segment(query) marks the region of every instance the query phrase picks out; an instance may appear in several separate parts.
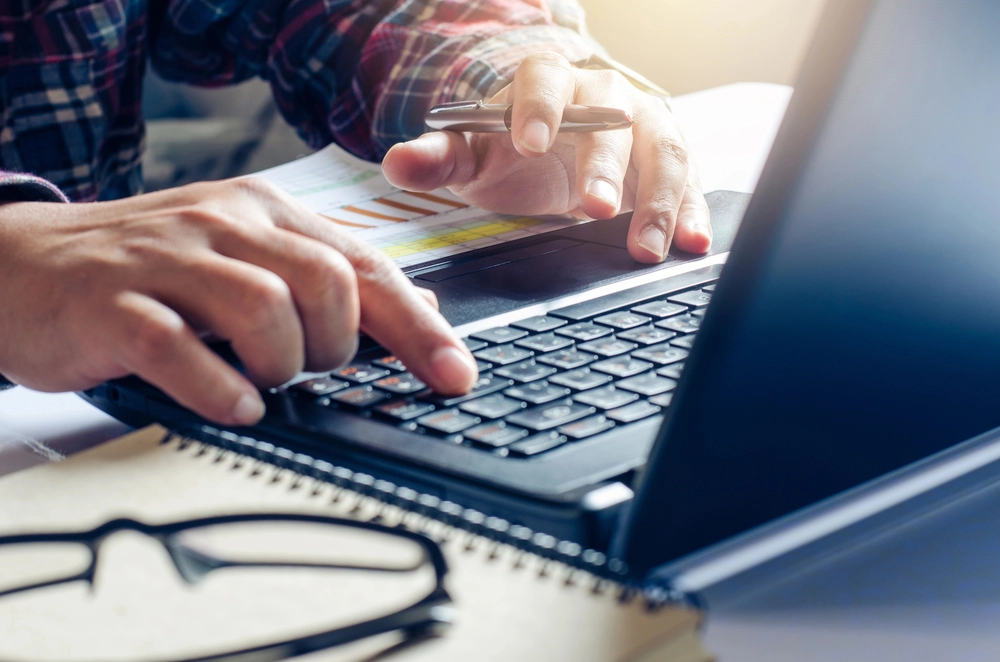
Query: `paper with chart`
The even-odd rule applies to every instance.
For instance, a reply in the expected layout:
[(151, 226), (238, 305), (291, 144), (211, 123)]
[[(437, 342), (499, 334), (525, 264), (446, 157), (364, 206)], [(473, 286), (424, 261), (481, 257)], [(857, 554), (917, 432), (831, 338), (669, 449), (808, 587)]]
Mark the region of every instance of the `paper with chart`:
[(312, 211), (349, 230), (383, 251), (400, 266), (404, 267), (576, 224), (574, 219), (511, 216), (492, 213), (468, 205), (444, 188), (429, 193), (409, 192), (394, 187), (384, 178), (378, 165), (356, 158), (334, 144), (312, 155), (256, 174), (274, 183), (295, 197)]

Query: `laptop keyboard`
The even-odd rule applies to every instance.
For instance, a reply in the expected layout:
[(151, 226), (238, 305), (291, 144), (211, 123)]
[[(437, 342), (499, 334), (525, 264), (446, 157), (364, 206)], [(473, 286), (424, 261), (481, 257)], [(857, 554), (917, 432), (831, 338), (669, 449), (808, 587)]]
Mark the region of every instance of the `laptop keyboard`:
[(652, 417), (664, 416), (714, 288), (714, 283), (666, 296), (614, 307), (614, 297), (584, 303), (476, 333), (464, 340), (479, 363), (480, 377), (471, 392), (460, 396), (444, 396), (429, 391), (395, 356), (368, 351), (347, 367), (291, 386), (289, 392), (329, 407), (453, 443), (463, 444), (514, 459), (536, 456), (547, 451)]

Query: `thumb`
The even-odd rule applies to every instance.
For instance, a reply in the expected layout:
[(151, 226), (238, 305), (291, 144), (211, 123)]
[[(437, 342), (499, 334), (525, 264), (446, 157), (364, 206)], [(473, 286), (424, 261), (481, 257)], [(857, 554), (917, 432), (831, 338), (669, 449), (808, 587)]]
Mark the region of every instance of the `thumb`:
[(467, 134), (440, 131), (427, 133), (413, 140), (395, 145), (387, 152), (382, 163), (383, 172), (387, 180), (396, 187), (414, 191), (428, 191), (447, 186), (461, 186), (472, 180), (476, 173), (476, 159)]

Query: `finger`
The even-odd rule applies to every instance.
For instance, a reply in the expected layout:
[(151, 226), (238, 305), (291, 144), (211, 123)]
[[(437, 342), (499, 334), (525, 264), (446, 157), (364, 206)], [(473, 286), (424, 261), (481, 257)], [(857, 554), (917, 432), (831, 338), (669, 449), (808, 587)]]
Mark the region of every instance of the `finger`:
[(355, 270), (360, 306), (361, 329), (389, 349), (423, 381), (440, 393), (465, 393), (476, 380), (478, 372), (475, 361), (465, 345), (454, 333), (449, 324), (395, 265), (380, 252), (309, 211), (285, 194), (275, 189), (269, 207), (271, 216), (280, 227), (319, 240), (334, 248), (350, 261)]
[(439, 301), (437, 296), (434, 292), (426, 288), (416, 287), (418, 294), (422, 296), (435, 310), (440, 310)]
[(442, 131), (428, 133), (416, 139), (394, 145), (384, 157), (382, 165), (384, 176), (393, 186), (412, 191), (428, 191), (447, 186), (462, 186), (475, 179), (477, 168), (477, 159), (467, 135), (459, 133)]
[(205, 346), (179, 315), (168, 307), (143, 295), (129, 292), (119, 296), (116, 305), (118, 358), (124, 369), (141, 377), (164, 391), (182, 405), (209, 419), (224, 425), (253, 425), (264, 415), (264, 404), (256, 388), (245, 378)]
[(513, 104), (511, 127), (513, 142), (519, 153), (527, 157), (536, 157), (547, 152), (555, 140), (565, 107), (574, 97), (576, 87), (571, 65), (564, 57), (553, 53), (538, 53), (527, 56), (514, 74), (511, 93)]
[(631, 131), (622, 130), (578, 135), (577, 140), (577, 186), (581, 211), (589, 217), (599, 219), (607, 219), (615, 217), (621, 208), (626, 173), (629, 165), (633, 142)]
[(219, 253), (240, 261), (258, 266), (278, 276), (289, 288), (295, 308), (293, 312), (301, 322), (304, 333), (306, 369), (319, 372), (335, 369), (347, 363), (357, 350), (360, 308), (354, 268), (346, 258), (326, 244), (287, 230), (266, 227), (241, 229), (218, 238), (213, 246)]
[(679, 249), (690, 253), (703, 254), (710, 250), (712, 239), (712, 231), (709, 207), (702, 192), (696, 169), (693, 164), (690, 168), (684, 195), (678, 215), (676, 228), (674, 236), (674, 243)]
[(300, 372), (304, 364), (304, 345), (303, 330), (288, 286), (278, 275), (258, 266), (206, 251), (196, 256), (192, 256), (183, 264), (156, 266), (147, 292), (183, 316), (191, 323), (229, 341), (242, 362), (250, 379), (262, 386), (269, 387), (284, 383)]
[(641, 262), (651, 263), (662, 262), (665, 258), (673, 237), (677, 216), (684, 198), (688, 176), (688, 163), (686, 147), (683, 140), (672, 121), (663, 121), (664, 110), (658, 112), (646, 110), (637, 119), (637, 126), (633, 127), (636, 147), (631, 157), (638, 172), (638, 182), (635, 207), (628, 235), (628, 249), (633, 258)]

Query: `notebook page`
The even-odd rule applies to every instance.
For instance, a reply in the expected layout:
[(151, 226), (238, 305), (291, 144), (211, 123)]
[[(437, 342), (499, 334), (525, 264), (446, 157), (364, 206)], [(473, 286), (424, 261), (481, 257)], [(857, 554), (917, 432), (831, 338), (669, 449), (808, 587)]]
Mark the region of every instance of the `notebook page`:
[[(86, 607), (104, 619), (79, 617), (81, 610), (55, 609), (50, 595), (0, 599), (0, 659), (56, 659), (91, 646), (100, 653), (83, 659), (127, 659), (140, 651), (144, 660), (176, 647), (178, 640), (193, 652), (225, 642), (258, 643), (264, 633), (240, 631), (241, 619), (251, 615), (283, 634), (317, 631), (405, 601), (426, 590), (427, 577), (417, 578), (407, 586), (374, 586), (360, 580), (296, 592), (260, 583), (246, 587), (226, 586), (206, 610), (179, 582), (156, 545), (136, 534), (124, 533), (109, 539), (93, 595), (78, 586), (59, 589), (59, 602)], [(121, 515), (152, 523), (239, 512), (300, 512), (369, 518), (381, 508), (377, 502), (261, 463), (193, 444), (179, 452), (177, 443), (161, 447), (162, 429), (152, 427), (64, 460), (0, 478), (0, 530), (1, 534), (45, 530), (84, 530)], [(651, 613), (635, 601), (622, 606), (609, 586), (595, 596), (593, 579), (577, 572), (570, 584), (566, 568), (545, 565), (540, 559), (456, 531), (444, 546), (451, 571), (447, 587), (455, 600), (456, 622), (443, 636), (394, 650), (387, 660), (556, 660), (707, 659), (690, 634), (700, 618), (696, 612), (673, 605)], [(362, 660), (399, 640), (395, 635), (311, 655), (308, 660)], [(43, 636), (53, 628), (39, 622), (42, 612), (57, 621), (60, 637)], [(192, 604), (199, 605), (198, 619), (180, 618)], [(160, 619), (152, 630), (147, 626), (150, 618)], [(400, 513), (384, 512), (389, 521)], [(183, 621), (183, 631), (170, 625)], [(671, 658), (660, 656), (673, 647)]]

